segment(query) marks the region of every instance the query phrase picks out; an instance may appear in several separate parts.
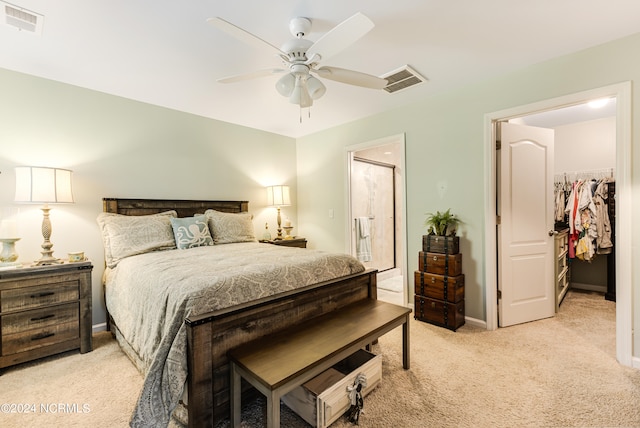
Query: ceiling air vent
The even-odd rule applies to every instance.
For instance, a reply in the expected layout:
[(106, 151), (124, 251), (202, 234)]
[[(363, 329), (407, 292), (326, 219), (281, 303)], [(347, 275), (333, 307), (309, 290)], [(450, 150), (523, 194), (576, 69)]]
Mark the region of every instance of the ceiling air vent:
[(42, 28), (44, 16), (42, 15), (8, 3), (0, 1), (0, 5), (2, 6), (2, 11), (4, 15), (4, 20), (5, 24), (14, 28), (20, 31), (26, 31), (40, 35), (42, 32)]
[(388, 83), (383, 89), (389, 93), (394, 93), (426, 81), (428, 80), (420, 75), (414, 70), (407, 65), (404, 66), (385, 75), (381, 76), (382, 78), (387, 79)]

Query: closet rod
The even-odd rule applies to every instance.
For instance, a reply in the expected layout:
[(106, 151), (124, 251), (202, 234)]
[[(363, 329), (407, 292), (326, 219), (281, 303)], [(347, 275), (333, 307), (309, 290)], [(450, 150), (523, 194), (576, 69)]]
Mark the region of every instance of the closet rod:
[(604, 178), (615, 178), (615, 168), (603, 168), (605, 169), (600, 169), (577, 171), (566, 172), (554, 175), (554, 182), (558, 182), (575, 181), (579, 179)]

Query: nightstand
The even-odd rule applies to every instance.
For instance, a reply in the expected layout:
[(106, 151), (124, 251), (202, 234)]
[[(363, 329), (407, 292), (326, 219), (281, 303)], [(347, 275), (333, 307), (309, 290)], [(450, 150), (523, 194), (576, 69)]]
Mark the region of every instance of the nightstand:
[(79, 349), (81, 353), (92, 352), (92, 297), (91, 274), (93, 267), (90, 261), (74, 263), (67, 263), (56, 265), (26, 267), (6, 270), (0, 270), (0, 369), (13, 365), (75, 349)]
[(292, 239), (287, 239), (264, 241), (264, 240), (259, 242), (266, 243), (276, 245), (292, 247), (306, 248), (307, 240), (304, 238), (297, 237)]

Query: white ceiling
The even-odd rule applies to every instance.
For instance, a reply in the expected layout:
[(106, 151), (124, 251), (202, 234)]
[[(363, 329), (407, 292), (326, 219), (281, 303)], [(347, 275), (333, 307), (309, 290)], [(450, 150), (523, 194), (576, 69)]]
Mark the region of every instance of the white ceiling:
[(617, 100), (611, 97), (603, 106), (591, 106), (587, 103), (542, 112), (529, 115), (518, 119), (523, 124), (533, 126), (549, 128), (554, 128), (575, 123), (601, 119), (616, 116)]
[[(483, 0), (398, 0), (382, 2), (367, 0), (238, 0), (232, 1), (98, 0), (9, 0), (11, 4), (44, 15), (43, 34), (35, 35), (0, 23), (0, 67), (199, 115), (293, 137), (298, 137), (426, 98), (433, 94), (509, 72), (529, 65), (636, 33), (640, 30), (640, 2), (636, 0)], [(216, 82), (218, 78), (281, 65), (279, 60), (237, 40), (206, 23), (207, 17), (220, 16), (278, 47), (291, 38), (287, 25), (292, 17), (303, 16), (312, 19), (312, 31), (308, 38), (313, 41), (356, 12), (362, 12), (376, 24), (375, 28), (357, 42), (321, 64), (352, 69), (374, 75), (382, 75), (407, 64), (430, 81), (394, 94), (324, 80), (328, 92), (300, 119), (299, 109), (273, 89), (278, 75), (229, 85)]]

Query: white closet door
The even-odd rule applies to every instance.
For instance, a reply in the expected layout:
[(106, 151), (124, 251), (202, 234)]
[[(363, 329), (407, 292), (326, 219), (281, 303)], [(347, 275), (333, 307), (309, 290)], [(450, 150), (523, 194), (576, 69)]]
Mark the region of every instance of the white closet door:
[(505, 123), (501, 123), (501, 131), (499, 208), (501, 223), (498, 228), (499, 260), (499, 288), (501, 295), (499, 302), (499, 326), (504, 327), (554, 316), (555, 306), (553, 230), (554, 226), (553, 161), (554, 130)]

